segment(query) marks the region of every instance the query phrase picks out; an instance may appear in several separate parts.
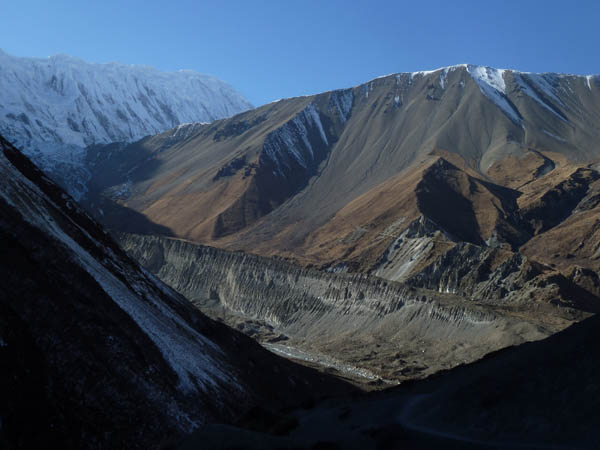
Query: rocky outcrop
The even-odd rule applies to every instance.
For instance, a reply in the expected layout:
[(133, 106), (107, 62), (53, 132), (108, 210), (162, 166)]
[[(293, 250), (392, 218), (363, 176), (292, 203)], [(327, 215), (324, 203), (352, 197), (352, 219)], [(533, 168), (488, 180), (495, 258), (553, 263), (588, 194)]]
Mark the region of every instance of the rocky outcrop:
[[(520, 213), (523, 218), (530, 226), (533, 234), (539, 234), (559, 224), (571, 215), (575, 209), (588, 193), (591, 184), (600, 178), (600, 174), (595, 170), (579, 168), (575, 171), (563, 181), (559, 183), (540, 196), (540, 198), (525, 207)], [(598, 201), (592, 197), (587, 203), (581, 206), (581, 209), (592, 209)]]
[[(229, 309), (243, 313), (249, 317), (264, 319), (278, 326), (291, 327), (297, 321), (299, 313), (317, 316), (329, 314), (381, 317), (400, 310), (407, 305), (426, 304), (428, 300), (424, 293), (408, 286), (359, 274), (332, 274), (304, 268), (285, 262), (243, 253), (229, 252), (210, 247), (197, 245), (179, 240), (148, 236), (123, 236), (122, 245), (139, 262), (193, 302), (201, 303), (207, 299), (217, 300)], [(492, 321), (494, 314), (484, 314), (477, 319), (475, 312), (472, 320)]]
[(594, 312), (600, 311), (600, 298), (578, 285), (576, 281), (581, 281), (582, 275), (568, 278), (552, 269), (529, 259), (525, 256), (505, 249), (480, 246), (462, 242), (457, 244), (424, 268), (407, 279), (407, 284), (464, 296), (490, 304), (519, 305), (524, 308), (534, 309), (536, 304), (543, 302), (570, 307), (585, 311)]

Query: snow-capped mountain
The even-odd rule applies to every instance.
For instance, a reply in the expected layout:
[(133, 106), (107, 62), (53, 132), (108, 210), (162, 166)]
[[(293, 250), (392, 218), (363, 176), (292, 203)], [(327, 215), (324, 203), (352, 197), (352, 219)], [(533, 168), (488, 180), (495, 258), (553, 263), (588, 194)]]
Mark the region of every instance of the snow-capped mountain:
[(13, 57), (0, 50), (0, 133), (22, 149), (47, 171), (60, 179), (68, 175), (69, 180), (61, 180), (77, 198), (84, 192), (85, 169), (81, 166), (85, 153), (81, 150), (90, 145), (136, 140), (144, 136), (159, 133), (185, 122), (209, 122), (236, 114), (253, 107), (246, 99), (228, 84), (214, 77), (187, 70), (165, 73), (151, 67), (126, 65), (116, 63), (94, 64), (67, 55), (58, 55), (40, 59)]

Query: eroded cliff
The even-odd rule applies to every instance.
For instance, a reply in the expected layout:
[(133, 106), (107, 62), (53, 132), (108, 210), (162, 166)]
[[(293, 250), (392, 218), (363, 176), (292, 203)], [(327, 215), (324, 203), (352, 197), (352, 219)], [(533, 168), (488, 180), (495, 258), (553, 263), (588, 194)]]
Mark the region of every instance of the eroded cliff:
[(200, 309), (254, 336), (273, 350), (291, 357), (330, 367), (345, 376), (394, 381), (422, 376), (479, 358), (490, 351), (530, 340), (536, 340), (562, 328), (576, 318), (582, 317), (582, 313), (564, 307), (557, 316), (553, 304), (537, 303), (537, 316), (522, 313), (532, 309), (531, 305), (511, 308), (486, 301), (484, 307), (476, 296), (472, 299), (361, 274), (332, 273), (304, 268), (284, 261), (236, 252), (229, 252), (180, 240), (153, 236), (121, 235), (120, 241), (126, 251), (162, 280), (184, 295)]

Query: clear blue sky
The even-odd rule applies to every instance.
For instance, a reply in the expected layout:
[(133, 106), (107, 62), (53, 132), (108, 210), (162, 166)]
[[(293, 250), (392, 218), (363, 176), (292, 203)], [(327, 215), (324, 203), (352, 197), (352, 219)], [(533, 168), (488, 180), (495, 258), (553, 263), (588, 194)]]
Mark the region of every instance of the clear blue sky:
[(464, 62), (533, 72), (550, 71), (584, 74), (600, 73), (600, 0), (542, 1), (525, 0), (467, 1), (438, 0), (354, 1), (293, 1), (289, 0), (269, 1), (107, 0), (100, 1), (34, 0), (2, 1), (0, 33), (0, 48), (13, 55), (43, 57), (59, 53), (67, 53), (92, 62), (117, 62), (151, 65), (163, 70), (192, 69), (214, 75), (230, 83), (256, 105), (278, 99), (356, 85), (383, 74), (430, 69)]

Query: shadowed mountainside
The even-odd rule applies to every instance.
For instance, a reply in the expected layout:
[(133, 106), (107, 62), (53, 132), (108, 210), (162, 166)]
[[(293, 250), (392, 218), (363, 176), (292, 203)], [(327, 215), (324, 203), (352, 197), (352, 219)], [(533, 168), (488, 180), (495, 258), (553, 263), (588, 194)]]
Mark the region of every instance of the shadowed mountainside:
[(350, 391), (343, 384), (273, 355), (245, 336), (209, 319), (190, 305), (188, 301), (130, 260), (103, 229), (84, 212), (76, 203), (14, 147), (0, 137), (0, 225), (2, 289), (0, 293), (0, 359), (3, 369), (0, 375), (0, 447), (9, 449), (54, 446), (62, 448), (161, 448), (176, 441), (202, 424), (216, 421), (233, 423), (252, 408), (277, 410), (323, 395)]

